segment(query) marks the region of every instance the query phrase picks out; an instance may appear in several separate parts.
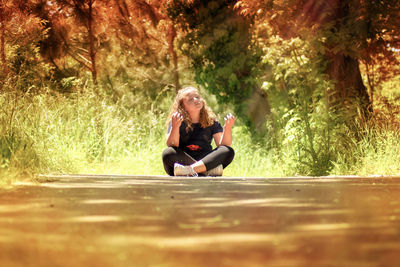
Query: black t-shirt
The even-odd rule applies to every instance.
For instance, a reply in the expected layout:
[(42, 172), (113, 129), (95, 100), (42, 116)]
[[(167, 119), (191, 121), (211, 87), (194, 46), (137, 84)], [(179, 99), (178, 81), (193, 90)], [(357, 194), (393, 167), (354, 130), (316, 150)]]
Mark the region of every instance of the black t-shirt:
[[(186, 123), (182, 121), (179, 131), (180, 135), (179, 144), (179, 148), (181, 149), (197, 160), (212, 150), (211, 144), (213, 139), (213, 135), (219, 132), (223, 132), (223, 129), (221, 125), (218, 121), (215, 121), (213, 125), (205, 128), (202, 128), (200, 123), (193, 124), (193, 130), (186, 131)], [(171, 124), (168, 131), (168, 133), (171, 129)]]

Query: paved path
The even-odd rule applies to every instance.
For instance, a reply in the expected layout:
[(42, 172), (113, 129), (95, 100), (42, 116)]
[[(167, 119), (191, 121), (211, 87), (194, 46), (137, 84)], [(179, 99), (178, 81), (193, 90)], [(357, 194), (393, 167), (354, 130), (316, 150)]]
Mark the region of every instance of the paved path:
[(11, 190), (0, 190), (0, 266), (8, 267), (21, 266), (158, 266), (250, 266), (400, 266), (400, 178), (277, 178), (273, 179), (227, 178), (186, 178), (119, 176), (62, 176), (41, 185), (20, 185)]

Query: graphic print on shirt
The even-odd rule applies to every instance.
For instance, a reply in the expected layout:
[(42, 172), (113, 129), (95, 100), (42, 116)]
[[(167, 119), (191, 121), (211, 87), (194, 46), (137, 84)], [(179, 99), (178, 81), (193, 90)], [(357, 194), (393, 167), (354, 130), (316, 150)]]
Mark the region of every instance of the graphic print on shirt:
[(185, 147), (187, 147), (187, 148), (193, 151), (197, 151), (202, 150), (202, 147), (201, 147), (197, 145), (192, 144)]

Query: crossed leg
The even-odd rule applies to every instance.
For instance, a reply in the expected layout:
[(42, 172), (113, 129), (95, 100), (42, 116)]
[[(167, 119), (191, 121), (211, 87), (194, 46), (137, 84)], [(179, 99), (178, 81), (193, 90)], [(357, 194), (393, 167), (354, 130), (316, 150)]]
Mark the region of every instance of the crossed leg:
[(196, 173), (203, 173), (218, 166), (218, 165), (222, 164), (224, 168), (228, 166), (232, 161), (234, 157), (234, 151), (231, 147), (227, 146), (219, 146), (206, 155), (202, 158), (197, 161), (192, 157), (185, 152), (180, 149), (176, 147), (168, 147), (163, 151), (162, 156), (164, 168), (168, 175), (173, 176), (174, 174), (174, 164), (178, 163), (185, 166), (190, 165)]

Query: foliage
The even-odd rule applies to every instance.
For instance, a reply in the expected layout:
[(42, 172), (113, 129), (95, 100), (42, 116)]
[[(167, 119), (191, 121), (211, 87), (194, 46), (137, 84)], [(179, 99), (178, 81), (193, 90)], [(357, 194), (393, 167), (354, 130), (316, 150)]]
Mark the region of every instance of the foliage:
[[(0, 184), (14, 181), (15, 177), (21, 178), (34, 177), (38, 174), (84, 173), (164, 175), (160, 154), (165, 147), (165, 120), (174, 95), (164, 91), (154, 103), (144, 96), (126, 94), (116, 102), (109, 98), (106, 93), (96, 92), (83, 80), (74, 80), (75, 86), (82, 88), (79, 92), (68, 95), (55, 93), (42, 87), (41, 94), (32, 94), (16, 95), (15, 91), (0, 94), (1, 113), (0, 118), (0, 148), (1, 158), (0, 171), (1, 177)], [(363, 138), (359, 143), (351, 136), (345, 137), (346, 130), (335, 128), (331, 118), (330, 124), (325, 113), (304, 115), (304, 106), (292, 107), (291, 113), (308, 120), (314, 131), (310, 135), (303, 129), (306, 122), (293, 120), (289, 121), (288, 117), (279, 118), (278, 113), (289, 114), (287, 101), (277, 101), (283, 104), (281, 111), (277, 105), (273, 109), (276, 124), (280, 123), (287, 128), (280, 130), (274, 138), (281, 146), (272, 147), (268, 144), (271, 140), (256, 140), (248, 128), (238, 122), (233, 131), (233, 147), (236, 153), (235, 160), (224, 172), (225, 176), (279, 177), (312, 174), (328, 174), (332, 175), (355, 174), (369, 175), (374, 174), (396, 174), (400, 168), (397, 155), (400, 148), (398, 132), (382, 127), (359, 127), (364, 133)], [(219, 110), (211, 100), (211, 107), (220, 113), (220, 119), (225, 114), (226, 110)], [(316, 163), (307, 149), (318, 151)], [(319, 108), (322, 104), (317, 101), (313, 104), (308, 102), (309, 107)], [(323, 134), (330, 126), (331, 142)], [(341, 138), (347, 142), (334, 142), (332, 137)], [(318, 92), (314, 92), (314, 96), (307, 96), (315, 100)], [(293, 96), (287, 96), (285, 100), (294, 100)], [(313, 144), (309, 143), (309, 137), (314, 138)], [(326, 124), (316, 124), (317, 120)], [(329, 147), (323, 142), (330, 142)], [(322, 90), (317, 86), (315, 91)], [(206, 93), (205, 98), (211, 98)], [(299, 82), (295, 80), (290, 83)]]
[(17, 13), (17, 15), (9, 19), (5, 25), (6, 29), (4, 37), (4, 56), (7, 61), (5, 62), (6, 66), (3, 70), (2, 75), (0, 75), (1, 83), (0, 87), (6, 88), (8, 84), (12, 84), (14, 89), (25, 91), (31, 91), (45, 83), (49, 80), (49, 72), (51, 69), (49, 65), (41, 58), (39, 43), (46, 38), (46, 31), (43, 26), (43, 21), (34, 16), (21, 13)]
[(82, 91), (68, 96), (49, 93), (16, 95), (12, 93), (4, 93), (0, 95), (0, 101), (3, 111), (0, 117), (3, 126), (0, 131), (1, 159), (2, 168), (17, 172), (24, 169), (24, 175), (43, 173), (64, 173), (79, 172), (92, 173), (101, 168), (102, 172), (109, 173), (113, 171), (121, 173), (138, 173), (142, 174), (160, 172), (161, 166), (160, 155), (164, 137), (164, 120), (158, 119), (166, 117), (164, 113), (165, 107), (162, 103), (162, 97), (157, 101), (161, 107), (157, 110), (151, 110), (151, 101), (143, 97), (126, 95), (114, 104), (106, 95), (96, 93), (81, 81), (76, 81), (77, 86), (84, 87)]
[[(1, 113), (0, 119), (3, 126), (0, 131), (1, 173), (9, 177), (11, 173), (21, 177), (30, 177), (39, 174), (81, 173), (136, 174), (164, 175), (161, 159), (161, 153), (165, 146), (165, 134), (166, 130), (165, 121), (174, 95), (164, 91), (154, 103), (144, 96), (126, 94), (116, 102), (112, 101), (106, 94), (99, 92), (94, 92), (92, 86), (88, 85), (83, 81), (76, 80), (74, 85), (83, 88), (79, 92), (68, 95), (48, 92), (43, 88), (40, 94), (32, 94), (16, 95), (12, 93), (4, 93), (0, 95), (0, 103), (5, 112)], [(244, 126), (239, 126), (234, 130), (235, 148), (238, 152), (237, 163), (227, 170), (226, 175), (234, 175), (239, 172), (249, 176), (256, 176), (262, 173), (277, 176), (272, 158), (266, 157), (266, 152), (261, 146), (253, 147), (251, 143), (251, 136)], [(250, 166), (248, 163), (250, 151), (254, 158)], [(261, 162), (265, 163), (263, 169), (256, 166)]]
[(233, 8), (234, 1), (222, 0), (218, 1), (171, 1), (168, 10), (169, 15), (179, 26), (183, 30), (184, 35), (180, 42), (180, 48), (185, 56), (191, 59), (192, 66), (195, 73), (195, 81), (215, 95), (220, 103), (230, 103), (234, 104), (236, 110), (240, 115), (244, 115), (244, 100), (248, 99), (253, 91), (259, 86), (257, 76), (259, 73), (257, 68), (261, 56), (257, 47), (252, 41), (252, 20), (237, 13)]
[(366, 1), (354, 0), (348, 1), (284, 0), (272, 1), (268, 0), (262, 1), (251, 1), (241, 0), (235, 5), (243, 14), (254, 14), (259, 16), (259, 21), (268, 23), (274, 32), (284, 38), (300, 37), (307, 41), (313, 35), (318, 37), (317, 47), (323, 44), (323, 48), (320, 52), (325, 58), (327, 64), (326, 72), (330, 78), (336, 81), (337, 100), (341, 101), (343, 107), (352, 108), (349, 104), (359, 102), (365, 112), (370, 110), (371, 99), (369, 99), (366, 88), (362, 82), (359, 69), (359, 60), (368, 65), (373, 65), (380, 62), (383, 67), (380, 72), (391, 72), (394, 66), (399, 65), (395, 55), (400, 44), (397, 29), (400, 22), (400, 3), (396, 1), (376, 1), (370, 0)]
[[(324, 175), (328, 174), (335, 159), (338, 139), (338, 130), (340, 126), (339, 117), (335, 111), (335, 107), (330, 106), (329, 97), (333, 87), (332, 83), (328, 82), (323, 73), (318, 71), (319, 57), (310, 47), (308, 43), (296, 38), (289, 41), (277, 37), (271, 38), (268, 48), (266, 48), (264, 60), (268, 62), (273, 68), (271, 77), (264, 83), (263, 87), (267, 92), (270, 100), (272, 114), (269, 128), (273, 136), (273, 143), (282, 153), (282, 157), (289, 165), (288, 172), (294, 172), (303, 175)], [(308, 52), (308, 57), (304, 55)]]
[(246, 15), (253, 14), (258, 16), (270, 25), (275, 32), (285, 38), (300, 37), (305, 29), (310, 29), (316, 34), (322, 33), (326, 37), (324, 41), (327, 45), (326, 49), (330, 49), (334, 52), (342, 52), (355, 58), (361, 59), (368, 62), (373, 61), (378, 59), (383, 60), (388, 64), (386, 71), (390, 71), (389, 66), (394, 66), (398, 64), (398, 60), (394, 58), (396, 50), (400, 48), (399, 37), (397, 33), (398, 26), (400, 23), (400, 14), (399, 16), (400, 4), (398, 1), (376, 1), (372, 0), (362, 1), (358, 0), (342, 1), (323, 1), (309, 0), (305, 1), (297, 0), (280, 0), (276, 1), (264, 0), (260, 1), (242, 0), (237, 2), (236, 7), (241, 13)]
[(364, 132), (362, 139), (358, 142), (354, 142), (348, 146), (348, 151), (338, 155), (330, 175), (355, 175), (366, 176), (373, 175), (377, 176), (398, 175), (400, 168), (399, 164), (400, 160), (399, 156), (400, 150), (400, 138), (398, 128), (394, 128), (389, 124), (385, 125), (381, 123), (385, 121), (379, 121), (371, 124), (366, 127), (364, 126), (359, 128)]
[[(18, 43), (8, 48), (7, 56), (9, 60), (9, 69), (15, 74), (4, 78), (4, 85), (12, 82), (14, 90), (19, 90), (24, 92), (31, 91), (38, 91), (41, 86), (49, 81), (50, 77), (51, 66), (42, 60), (39, 49), (37, 44), (40, 39), (36, 42)], [(38, 38), (40, 38), (39, 34)]]

